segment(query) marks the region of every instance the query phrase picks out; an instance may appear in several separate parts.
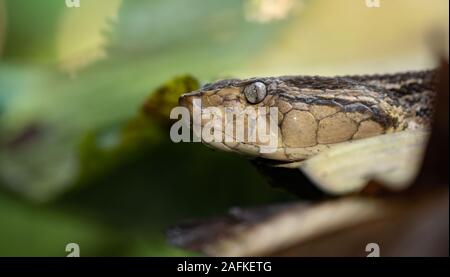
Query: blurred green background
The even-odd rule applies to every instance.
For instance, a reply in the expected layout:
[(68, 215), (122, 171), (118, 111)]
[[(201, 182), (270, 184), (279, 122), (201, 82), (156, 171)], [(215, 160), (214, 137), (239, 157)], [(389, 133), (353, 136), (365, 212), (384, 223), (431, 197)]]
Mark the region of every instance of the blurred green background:
[(269, 185), (248, 162), (234, 155), (213, 151), (199, 144), (189, 143), (175, 144), (170, 141), (166, 122), (159, 117), (144, 115), (140, 109), (158, 87), (180, 93), (188, 82), (188, 88), (221, 78), (289, 74), (319, 74), (323, 75), (377, 73), (427, 68), (434, 66), (428, 35), (434, 30), (448, 27), (448, 0), (412, 0), (380, 1), (380, 8), (368, 8), (363, 0), (233, 0), (227, 1), (169, 0), (81, 0), (80, 8), (68, 8), (63, 0), (0, 0), (0, 256), (65, 256), (66, 243), (75, 242), (80, 245), (82, 256), (155, 256), (196, 255), (170, 247), (164, 239), (164, 229), (182, 219), (204, 217), (222, 213), (234, 206), (250, 206), (290, 200), (292, 196)]

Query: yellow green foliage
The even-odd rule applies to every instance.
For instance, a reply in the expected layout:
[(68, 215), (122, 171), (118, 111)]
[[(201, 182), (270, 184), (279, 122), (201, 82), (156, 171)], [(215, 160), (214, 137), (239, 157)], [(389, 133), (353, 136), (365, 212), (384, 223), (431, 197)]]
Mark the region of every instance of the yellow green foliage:
[(199, 82), (194, 78), (190, 76), (181, 76), (169, 81), (160, 87), (153, 91), (144, 103), (137, 115), (123, 124), (104, 129), (91, 131), (85, 134), (81, 141), (79, 151), (79, 158), (80, 170), (79, 181), (83, 182), (92, 180), (93, 178), (108, 174), (113, 169), (128, 161), (135, 159), (137, 155), (144, 155), (150, 149), (162, 141), (164, 131), (159, 126), (166, 126), (170, 121), (169, 117), (171, 109), (178, 105), (178, 98), (182, 94), (199, 88)]
[(170, 122), (169, 120), (170, 112), (172, 108), (178, 105), (178, 98), (184, 93), (190, 92), (196, 90), (200, 87), (199, 81), (193, 77), (188, 75), (177, 77), (167, 82), (154, 91), (151, 95), (145, 102), (142, 107), (142, 112), (147, 115), (154, 118), (162, 123)]

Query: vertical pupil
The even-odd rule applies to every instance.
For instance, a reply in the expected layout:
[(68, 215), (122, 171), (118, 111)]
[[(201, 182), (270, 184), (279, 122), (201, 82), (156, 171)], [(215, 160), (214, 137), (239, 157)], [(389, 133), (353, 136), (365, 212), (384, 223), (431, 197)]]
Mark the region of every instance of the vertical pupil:
[(259, 83), (255, 83), (250, 85), (245, 88), (245, 95), (247, 99), (247, 101), (253, 104), (255, 104), (261, 101), (264, 96), (264, 89), (266, 88), (262, 88), (263, 84)]
[(255, 101), (257, 101), (258, 97), (258, 91), (256, 86), (253, 86), (252, 89), (252, 95)]

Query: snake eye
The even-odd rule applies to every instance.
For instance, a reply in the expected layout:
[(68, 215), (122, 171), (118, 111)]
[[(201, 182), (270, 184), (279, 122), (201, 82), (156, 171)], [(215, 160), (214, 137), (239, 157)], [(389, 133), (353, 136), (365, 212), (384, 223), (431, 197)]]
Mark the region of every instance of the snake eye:
[(266, 96), (267, 93), (265, 84), (261, 82), (256, 82), (247, 86), (244, 90), (244, 94), (248, 102), (252, 104), (256, 104), (262, 101), (263, 101)]

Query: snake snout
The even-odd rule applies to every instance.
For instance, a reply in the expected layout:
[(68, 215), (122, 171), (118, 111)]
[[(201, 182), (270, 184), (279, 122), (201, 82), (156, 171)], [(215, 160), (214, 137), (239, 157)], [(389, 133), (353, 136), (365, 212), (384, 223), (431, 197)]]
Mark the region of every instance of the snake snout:
[(192, 106), (192, 96), (191, 96), (188, 94), (184, 94), (180, 96), (178, 101), (179, 103), (179, 105), (183, 106), (188, 108)]
[(198, 102), (193, 100), (201, 100), (201, 95), (197, 92), (192, 92), (190, 93), (183, 94), (179, 97), (178, 101), (180, 106), (187, 108), (191, 114), (193, 114), (193, 110), (196, 109), (201, 109), (201, 104)]
[(187, 108), (191, 109), (193, 105), (193, 100), (196, 99), (201, 98), (202, 94), (198, 91), (194, 91), (192, 92), (182, 94), (179, 98), (179, 105), (183, 106)]

